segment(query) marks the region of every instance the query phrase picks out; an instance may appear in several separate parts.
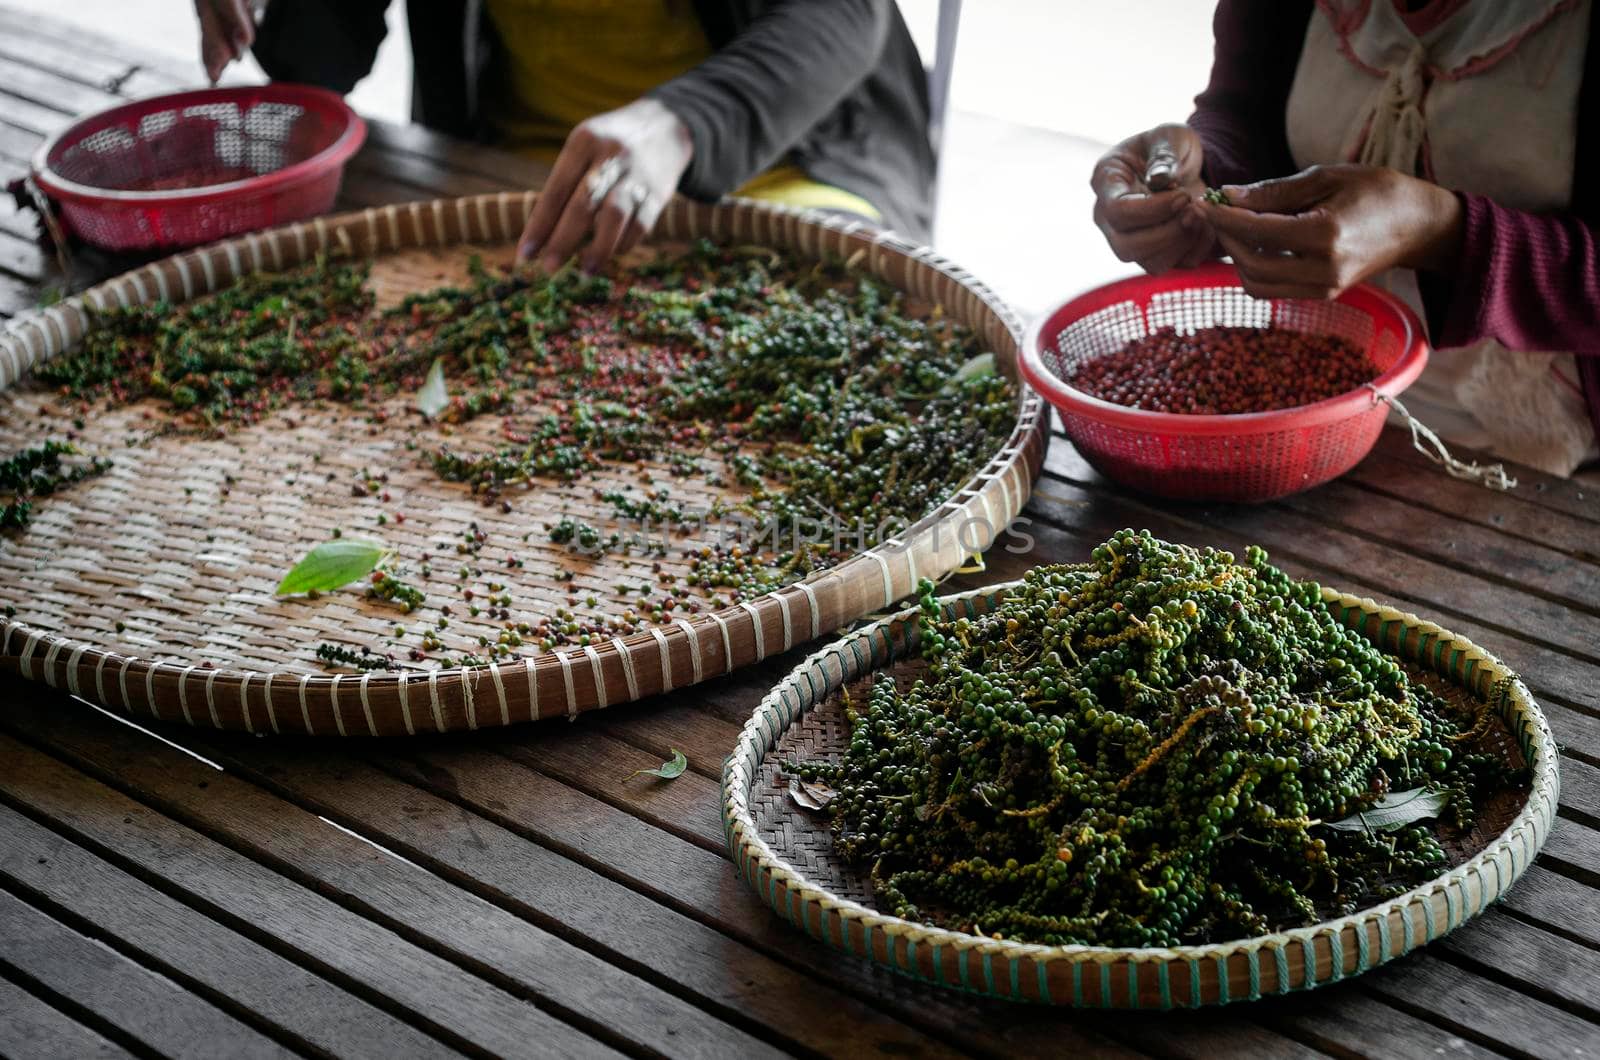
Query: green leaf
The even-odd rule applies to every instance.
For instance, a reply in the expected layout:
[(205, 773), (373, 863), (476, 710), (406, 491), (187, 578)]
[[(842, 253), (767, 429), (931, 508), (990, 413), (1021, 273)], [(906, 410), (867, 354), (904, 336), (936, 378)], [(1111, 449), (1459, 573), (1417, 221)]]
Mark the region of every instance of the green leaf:
[(953, 389), (968, 381), (995, 375), (997, 371), (994, 353), (984, 353), (970, 358), (959, 368), (946, 385), (946, 389)]
[(320, 591), (331, 591), (367, 575), (389, 554), (380, 543), (340, 538), (317, 545), (287, 573), (275, 590), (276, 595), (282, 595)]
[(1367, 809), (1340, 821), (1324, 822), (1327, 826), (1338, 830), (1391, 832), (1422, 820), (1437, 817), (1448, 803), (1448, 794), (1421, 788), (1400, 792), (1391, 792)]
[(435, 417), (448, 405), (449, 399), (443, 371), (442, 358), (435, 358), (422, 386), (416, 397), (416, 406), (429, 420)]
[(683, 773), (687, 766), (687, 758), (682, 752), (676, 749), (670, 749), (673, 757), (655, 769), (644, 769), (635, 771), (628, 779), (641, 775), (647, 775), (666, 780), (674, 779)]

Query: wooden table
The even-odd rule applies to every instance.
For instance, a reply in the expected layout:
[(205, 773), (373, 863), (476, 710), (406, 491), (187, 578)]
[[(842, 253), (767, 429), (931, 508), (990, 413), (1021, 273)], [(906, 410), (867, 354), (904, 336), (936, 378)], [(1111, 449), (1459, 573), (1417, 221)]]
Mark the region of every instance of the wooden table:
[[(1106, 484), (1058, 436), (1028, 512), (1038, 549), (1030, 556), (991, 555), (986, 581), (1014, 576), (1028, 564), (1078, 560), (1120, 526), (1236, 549), (1259, 541), (1292, 573), (1399, 603), (1479, 641), (1525, 675), (1564, 746), (1562, 816), (1544, 854), (1498, 908), (1423, 952), (1339, 987), (1207, 1013), (1095, 1014), (988, 1003), (922, 986), (835, 955), (778, 920), (741, 882), (725, 858), (718, 814), (718, 769), (755, 702), (796, 659), (782, 658), (692, 690), (578, 719), (460, 737), (386, 742), (234, 738), (171, 728), (149, 733), (39, 686), (0, 677), (0, 1054), (558, 1054), (562, 1055), (1133, 1054), (1232, 1056), (1582, 1055), (1600, 1051), (1600, 495), (1520, 468), (1521, 488), (1504, 496), (1446, 478), (1392, 431), (1368, 460), (1337, 484), (1254, 509), (1150, 504)], [(43, 134), (118, 97), (164, 91), (193, 76), (114, 42), (0, 9), (0, 176), (16, 175)], [(343, 201), (350, 207), (527, 185), (538, 176), (522, 160), (380, 123), (348, 172)], [(27, 311), (50, 280), (29, 217), (0, 208), (0, 314)], [(629, 771), (659, 763), (673, 746), (687, 752), (691, 770), (673, 783), (627, 782)], [(125, 264), (87, 257), (79, 281)]]

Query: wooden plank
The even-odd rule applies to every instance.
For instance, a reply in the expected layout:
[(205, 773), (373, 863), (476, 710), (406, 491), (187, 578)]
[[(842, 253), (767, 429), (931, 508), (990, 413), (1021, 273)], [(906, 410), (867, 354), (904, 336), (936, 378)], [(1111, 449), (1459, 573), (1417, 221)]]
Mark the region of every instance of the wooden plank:
[(112, 946), (180, 983), (247, 1022), (269, 1024), (290, 1036), (293, 1048), (339, 1055), (399, 1056), (446, 1053), (446, 1046), (312, 972), (204, 916), (10, 808), (0, 805), (0, 834), (7, 838), (0, 850), (0, 879), (58, 919), (73, 919), (75, 929), (108, 941)]
[(457, 196), (525, 189), (527, 185), (486, 178), (473, 173), (448, 168), (434, 161), (406, 154), (384, 153), (365, 148), (351, 159), (348, 171), (381, 175), (390, 181), (414, 186), (423, 193), (435, 196)]
[[(2, 734), (0, 748), (10, 767), (0, 775), (0, 790), (13, 805), (22, 804), (100, 856), (158, 886), (234, 929), (293, 958), (458, 1049), (524, 1056), (536, 1042), (553, 1051), (612, 1053), (604, 1044), (481, 978), (486, 969), (466, 970), (363, 916), (76, 770)], [(393, 858), (347, 836), (330, 825), (309, 836), (289, 831), (268, 815), (257, 822), (262, 830), (278, 830), (309, 866), (321, 861), (324, 874), (360, 873), (362, 863)], [(127, 754), (153, 771), (182, 775), (189, 790), (204, 802), (221, 803), (207, 788), (231, 786), (228, 778), (212, 770), (210, 777), (184, 772), (185, 765), (208, 769), (188, 756), (146, 737), (133, 742), (123, 733)], [(44, 732), (74, 732), (74, 715), (58, 707)], [(29, 708), (0, 715), (5, 723), (36, 720), (38, 712)], [(426, 920), (433, 911), (423, 904), (412, 913)], [(146, 744), (162, 748), (165, 754), (150, 752)]]
[(1600, 1042), (1600, 963), (1593, 948), (1492, 910), (1437, 942), (1440, 951), (1451, 955), (1453, 964), (1470, 969), (1519, 991), (1541, 998), (1594, 1024), (1595, 1041)]
[(47, 270), (43, 251), (34, 242), (0, 230), (0, 272), (23, 281), (38, 282)]
[(498, 148), (456, 139), (419, 125), (372, 122), (369, 126), (369, 143), (374, 150), (387, 157), (406, 155), (431, 162), (443, 170), (475, 175), (509, 187), (538, 187), (548, 177), (550, 166)]
[(5, 167), (4, 179), (8, 181), (26, 171), (38, 146), (43, 142), (44, 137), (37, 132), (0, 121), (0, 159), (9, 160), (13, 165)]
[[(55, 40), (26, 24), (8, 24), (0, 38), (0, 58), (38, 69), (107, 93), (129, 99), (173, 91), (186, 86), (185, 82), (159, 69), (120, 57), (106, 56)], [(186, 84), (194, 84), (191, 77)]]
[(1361, 1056), (1382, 1057), (1388, 1060), (1435, 1060), (1443, 1054), (1455, 1060), (1483, 1060), (1501, 1055), (1436, 1025), (1403, 1012), (1366, 993), (1357, 983), (1349, 983), (1289, 998), (1268, 1000), (1252, 1007), (1252, 1014), (1267, 1025), (1337, 1056)]
[[(615, 963), (645, 969), (670, 952), (672, 979), (701, 1007), (738, 1013), (803, 1049), (829, 1054), (863, 1047), (880, 1052), (944, 1053), (937, 1039), (907, 1027), (872, 1004), (864, 1004), (817, 983), (641, 895), (543, 845), (535, 845), (496, 822), (463, 815), (461, 807), (368, 766), (225, 738), (200, 742), (200, 750), (236, 771), (378, 840), (387, 847), (528, 918), (560, 924), (564, 931), (581, 934)], [(577, 828), (594, 827), (593, 819), (573, 821)], [(671, 864), (661, 863), (657, 872), (672, 872)]]
[(1363, 977), (1362, 988), (1418, 1016), (1441, 1020), (1454, 1032), (1473, 1041), (1515, 1055), (1556, 1058), (1593, 1055), (1598, 1033), (1593, 1023), (1505, 986), (1477, 976), (1463, 974), (1460, 969), (1419, 952)]
[(226, 1042), (231, 1057), (287, 1057), (293, 1053), (174, 982), (73, 931), (12, 894), (0, 890), (0, 967), (10, 968), (12, 976), (93, 1009), (100, 1018), (151, 1049), (170, 1057), (214, 1057), (218, 1042)]
[(116, 1060), (134, 1055), (126, 1049), (68, 1016), (9, 981), (0, 978), (0, 1056), (30, 1057), (39, 1060)]
[[(1573, 820), (1558, 817), (1537, 862), (1551, 868), (1594, 889), (1600, 889), (1600, 831)], [(1560, 915), (1558, 911), (1554, 918), (1559, 920)]]
[(1536, 862), (1499, 903), (1499, 907), (1512, 915), (1556, 932), (1600, 950), (1600, 897), (1592, 887), (1554, 872)]
[(1363, 461), (1340, 481), (1422, 508), (1450, 522), (1484, 526), (1519, 539), (1544, 544), (1591, 563), (1600, 561), (1600, 538), (1591, 520), (1533, 503), (1522, 496), (1520, 489), (1503, 493), (1486, 490), (1478, 484), (1451, 478), (1432, 464), (1417, 465), (1379, 453)]
[[(1600, 522), (1600, 492), (1583, 482), (1560, 478), (1520, 465), (1508, 466), (1508, 470), (1520, 481), (1516, 489), (1503, 495), (1505, 499), (1511, 498), (1581, 518), (1591, 522)], [(1433, 471), (1444, 478), (1445, 473), (1414, 449), (1409, 431), (1391, 427), (1383, 432), (1373, 452), (1379, 458), (1388, 458)], [(1459, 459), (1484, 463), (1498, 462), (1492, 455), (1476, 451), (1452, 448), (1452, 452)], [(1497, 510), (1505, 502), (1497, 491), (1483, 489), (1479, 507), (1487, 511)]]
[[(1590, 614), (1600, 611), (1600, 566), (1574, 557), (1568, 553), (1472, 524), (1448, 519), (1397, 500), (1336, 482), (1281, 501), (1283, 507), (1381, 543), (1392, 549), (1447, 565)], [(1600, 527), (1591, 536), (1600, 541)]]
[(8, 95), (28, 100), (43, 107), (67, 115), (75, 115), (97, 111), (116, 101), (116, 97), (105, 90), (71, 80), (59, 73), (24, 64), (7, 58), (0, 58), (0, 81)]
[(0, 31), (34, 40), (53, 41), (95, 61), (134, 64), (159, 72), (180, 84), (199, 88), (203, 74), (197, 56), (192, 66), (165, 53), (146, 48), (128, 39), (88, 29), (79, 23), (38, 16), (34, 13), (0, 5)]
[[(655, 973), (645, 960), (628, 971), (556, 937), (550, 929), (567, 930), (559, 921), (538, 917), (544, 927), (489, 903), (393, 857), (372, 857), (372, 848), (357, 837), (329, 828), (324, 821), (230, 775), (208, 779), (204, 792), (196, 786), (210, 769), (193, 759), (183, 759), (147, 737), (127, 751), (114, 748), (121, 736), (114, 721), (86, 717), (82, 726), (51, 728), (49, 738), (69, 740), (73, 752), (91, 756), (95, 764), (189, 822), (227, 837), (229, 842), (287, 872), (307, 875), (306, 882), (327, 894), (342, 894), (378, 920), (451, 951), (475, 969), (492, 969), (505, 987), (525, 992), (543, 1008), (562, 1012), (641, 1047), (650, 1047), (666, 1026), (674, 1029), (673, 1047), (684, 1055), (715, 1056), (736, 1050), (748, 1055), (765, 1055), (766, 1045), (675, 997), (666, 989), (677, 977)], [(358, 767), (341, 756), (300, 753), (295, 760), (310, 769), (319, 761), (354, 792)], [(471, 850), (482, 840), (470, 827), (462, 834), (459, 810), (436, 824)], [(389, 791), (383, 797), (418, 814), (427, 797), (420, 792)], [(658, 980), (656, 986), (640, 979), (639, 972)]]
[(39, 294), (38, 284), (0, 273), (0, 318), (11, 318), (32, 310), (36, 307)]
[(46, 106), (11, 92), (8, 84), (0, 81), (0, 122), (42, 137), (53, 134), (71, 123), (72, 115), (59, 109)]

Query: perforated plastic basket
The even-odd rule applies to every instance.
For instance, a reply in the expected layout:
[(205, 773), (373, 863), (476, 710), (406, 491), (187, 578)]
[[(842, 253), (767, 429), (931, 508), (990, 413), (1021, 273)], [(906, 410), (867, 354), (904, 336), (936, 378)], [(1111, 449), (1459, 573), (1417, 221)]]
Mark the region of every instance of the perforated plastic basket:
[(337, 94), (313, 87), (280, 83), (271, 85), (194, 91), (161, 96), (123, 105), (80, 120), (45, 143), (36, 154), (32, 173), (38, 186), (58, 203), (67, 227), (88, 243), (114, 250), (140, 250), (191, 246), (327, 212), (334, 204), (345, 163), (365, 139), (365, 124)]
[[(1171, 498), (1220, 501), (1262, 501), (1300, 491), (1337, 477), (1363, 459), (1378, 439), (1388, 407), (1377, 396), (1394, 397), (1415, 381), (1426, 363), (1428, 347), (1419, 319), (1404, 303), (1378, 288), (1362, 284), (1333, 301), (1261, 300), (1245, 292), (1232, 265), (1218, 264), (1158, 276), (1140, 276), (1106, 285), (1072, 299), (1034, 322), (1023, 344), (1021, 369), (1028, 382), (1058, 409), (1066, 433), (1089, 462), (1107, 476), (1129, 487)], [(1272, 327), (1338, 337), (1367, 352), (1378, 372), (1371, 385), (1315, 404), (1270, 412), (1227, 415), (1183, 415), (1126, 408), (1092, 396), (1064, 381), (1080, 363), (1119, 350), (1127, 343), (1167, 325), (1185, 333), (1212, 326)]]

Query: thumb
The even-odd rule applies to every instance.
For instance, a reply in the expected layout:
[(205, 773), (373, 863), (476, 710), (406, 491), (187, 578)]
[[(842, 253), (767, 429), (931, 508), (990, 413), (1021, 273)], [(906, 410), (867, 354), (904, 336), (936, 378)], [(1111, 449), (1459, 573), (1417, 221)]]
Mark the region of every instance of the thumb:
[(1191, 149), (1194, 138), (1192, 131), (1187, 126), (1168, 124), (1153, 128), (1143, 135), (1145, 167), (1142, 179), (1151, 192), (1159, 192), (1176, 187), (1198, 174), (1199, 160)]
[(1263, 181), (1241, 186), (1228, 185), (1221, 189), (1230, 205), (1260, 213), (1299, 213), (1315, 205), (1332, 193), (1333, 187), (1325, 172), (1319, 168), (1313, 167), (1288, 177)]

